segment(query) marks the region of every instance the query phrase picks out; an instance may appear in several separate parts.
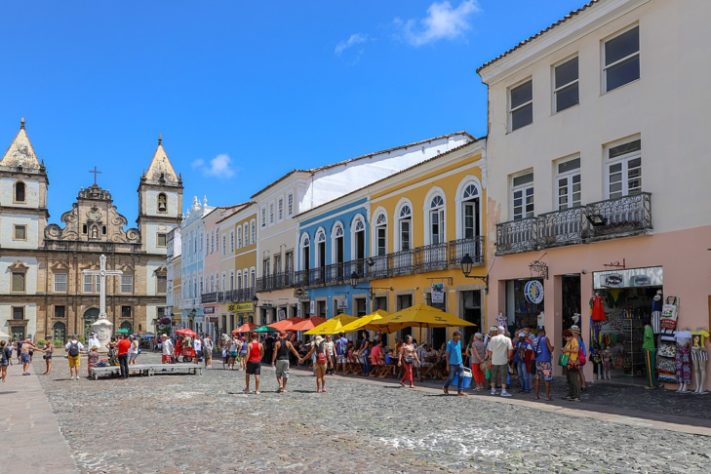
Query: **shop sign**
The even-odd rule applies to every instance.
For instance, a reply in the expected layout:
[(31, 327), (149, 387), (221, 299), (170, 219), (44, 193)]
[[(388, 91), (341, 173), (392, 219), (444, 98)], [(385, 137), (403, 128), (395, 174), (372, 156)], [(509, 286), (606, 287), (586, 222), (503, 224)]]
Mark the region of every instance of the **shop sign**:
[(527, 301), (533, 304), (539, 304), (543, 302), (544, 296), (544, 289), (543, 285), (540, 281), (536, 280), (529, 280), (524, 286), (524, 295)]
[(444, 283), (433, 283), (431, 290), (431, 304), (444, 304), (445, 296)]
[(249, 312), (253, 311), (254, 307), (253, 303), (248, 302), (246, 303), (236, 303), (228, 304), (228, 312), (235, 313), (245, 312)]
[(215, 307), (205, 307), (203, 310), (203, 314), (214, 314), (215, 312)]
[(642, 268), (594, 272), (593, 279), (594, 289), (619, 288), (648, 287), (656, 287), (663, 286), (663, 267), (647, 267)]

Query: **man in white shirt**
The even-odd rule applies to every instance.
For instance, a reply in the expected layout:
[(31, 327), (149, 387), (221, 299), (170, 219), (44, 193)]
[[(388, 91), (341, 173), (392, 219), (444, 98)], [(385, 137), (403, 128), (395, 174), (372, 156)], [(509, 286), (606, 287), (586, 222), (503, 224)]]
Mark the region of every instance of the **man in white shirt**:
[(499, 380), (502, 388), (501, 397), (509, 397), (512, 395), (506, 390), (507, 386), (506, 383), (509, 361), (513, 353), (513, 347), (511, 339), (505, 335), (505, 329), (502, 325), (497, 328), (497, 334), (490, 339), (487, 348), (487, 356), (491, 369), (491, 395), (497, 395), (496, 385)]
[(82, 343), (78, 341), (76, 334), (71, 339), (65, 346), (65, 352), (66, 350), (69, 365), (70, 379), (79, 380), (80, 358), (80, 354), (84, 351), (84, 347)]
[(174, 348), (174, 345), (167, 335), (163, 334), (161, 337), (162, 343), (162, 363), (166, 364), (172, 362), (172, 356)]

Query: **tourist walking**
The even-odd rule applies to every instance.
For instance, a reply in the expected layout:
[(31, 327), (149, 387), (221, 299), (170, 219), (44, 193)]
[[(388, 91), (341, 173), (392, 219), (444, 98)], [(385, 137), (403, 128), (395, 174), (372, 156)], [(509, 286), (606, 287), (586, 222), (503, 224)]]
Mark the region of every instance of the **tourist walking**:
[(562, 354), (566, 357), (564, 369), (566, 375), (568, 386), (568, 394), (564, 399), (572, 401), (580, 401), (580, 390), (581, 392), (579, 369), (579, 363), (578, 358), (580, 349), (577, 336), (570, 330), (566, 330), (563, 334), (566, 343), (562, 350)]
[(131, 343), (125, 334), (121, 336), (121, 339), (116, 343), (117, 355), (120, 368), (120, 375), (122, 379), (127, 379), (129, 375), (128, 362), (128, 354), (131, 347)]
[(299, 354), (287, 337), (285, 333), (280, 333), (279, 338), (275, 345), (272, 357), (272, 365), (275, 369), (276, 377), (279, 387), (277, 392), (281, 393), (286, 391), (286, 386), (289, 375), (290, 362), (289, 358), (291, 354), (295, 355), (298, 359)]
[(161, 335), (162, 347), (162, 364), (169, 364), (173, 362), (173, 356), (174, 346), (172, 340), (165, 334)]
[[(241, 348), (241, 342), (237, 336), (233, 336), (230, 341), (229, 345), (227, 349), (227, 367), (233, 371), (235, 363), (239, 360), (239, 352)], [(247, 349), (245, 346), (245, 350)]]
[(7, 368), (10, 364), (12, 355), (12, 345), (10, 342), (9, 344), (4, 340), (0, 340), (0, 380), (3, 384), (6, 380), (7, 374)]
[(139, 350), (139, 343), (138, 339), (133, 334), (129, 338), (130, 346), (128, 356), (128, 363), (131, 365), (135, 364), (140, 351)]
[(84, 347), (82, 343), (78, 341), (76, 333), (65, 346), (65, 350), (67, 354), (68, 363), (70, 375), (70, 379), (79, 380), (80, 354), (84, 351)]
[(261, 363), (264, 352), (264, 348), (263, 343), (259, 342), (257, 333), (251, 333), (251, 342), (248, 344), (246, 356), (246, 368), (244, 393), (249, 393), (250, 375), (254, 375), (255, 383), (255, 393), (260, 394), (259, 387), (260, 389), (260, 381)]
[(553, 379), (552, 358), (554, 348), (546, 334), (545, 329), (540, 328), (534, 344), (535, 352), (536, 373), (535, 380), (535, 389), (536, 399), (539, 399), (540, 387), (540, 382), (543, 380), (545, 387), (546, 400), (551, 401), (551, 383)]
[(30, 375), (29, 368), (32, 361), (32, 353), (34, 349), (42, 351), (33, 345), (32, 340), (28, 338), (20, 345), (20, 360), (23, 366), (23, 371), (22, 375), (26, 376)]
[(404, 344), (402, 344), (399, 352), (398, 367), (403, 367), (403, 375), (399, 385), (404, 386), (407, 381), (410, 389), (414, 387), (414, 370), (415, 364), (419, 364), (419, 359), (413, 339), (411, 335), (407, 335)]
[(502, 386), (501, 397), (510, 397), (511, 395), (507, 390), (507, 385), (508, 365), (513, 353), (513, 347), (511, 339), (505, 335), (505, 329), (502, 325), (496, 329), (497, 334), (490, 338), (487, 348), (487, 357), (490, 362), (491, 380), (490, 379), (491, 395), (498, 395), (497, 383)]
[(346, 360), (348, 344), (348, 340), (342, 332), (335, 341), (336, 363), (336, 368), (335, 372), (338, 373), (340, 367), (341, 372), (345, 374), (346, 370)]
[(448, 377), (443, 387), (444, 394), (449, 394), (449, 387), (453, 381), (455, 374), (458, 375), (457, 394), (459, 396), (463, 396), (465, 395), (462, 389), (463, 385), (463, 363), (461, 339), (461, 334), (459, 331), (455, 331), (451, 339), (448, 341), (445, 353), (446, 369), (448, 373)]
[(43, 375), (48, 375), (51, 373), (53, 361), (52, 360), (54, 348), (53, 342), (49, 339), (47, 339), (43, 348), (44, 352), (43, 358), (46, 366)]
[(214, 343), (209, 335), (205, 335), (203, 342), (203, 355), (205, 363), (205, 368), (212, 368), (212, 359), (214, 347)]
[(587, 361), (587, 349), (583, 340), (581, 336), (581, 331), (580, 327), (576, 325), (572, 325), (569, 329), (573, 334), (576, 338), (578, 345), (579, 349), (578, 362), (578, 372), (580, 380), (580, 385), (581, 391), (587, 390), (587, 385), (586, 380), (584, 374), (583, 367)]
[(331, 335), (326, 335), (324, 345), (325, 343), (325, 348), (327, 356), (327, 373), (331, 374), (335, 371), (336, 363), (335, 365), (336, 360), (335, 359), (336, 355), (335, 348), (335, 344), (332, 340)]
[(195, 352), (195, 363), (198, 364), (203, 360), (203, 342), (200, 336), (196, 336), (193, 341), (193, 348)]
[(247, 355), (248, 349), (248, 345), (246, 339), (245, 341), (245, 336), (241, 336), (236, 339), (237, 348), (237, 352), (236, 361), (238, 366), (238, 370), (246, 370)]
[(483, 341), (483, 337), (481, 333), (477, 332), (474, 335), (468, 349), (469, 360), (475, 385), (474, 390), (476, 391), (480, 391), (484, 389), (486, 380), (485, 376), (486, 352), (486, 346)]
[(315, 340), (307, 354), (299, 359), (299, 364), (301, 364), (311, 356), (315, 355), (314, 367), (316, 379), (317, 393), (322, 393), (326, 392), (325, 383), (325, 378), (327, 367), (327, 357), (324, 338), (320, 336), (316, 336)]
[(526, 330), (520, 329), (513, 343), (515, 349), (514, 358), (514, 364), (518, 376), (520, 387), (520, 392), (527, 393), (531, 392), (531, 376), (529, 368), (529, 364), (533, 359), (534, 355), (532, 346), (528, 338)]

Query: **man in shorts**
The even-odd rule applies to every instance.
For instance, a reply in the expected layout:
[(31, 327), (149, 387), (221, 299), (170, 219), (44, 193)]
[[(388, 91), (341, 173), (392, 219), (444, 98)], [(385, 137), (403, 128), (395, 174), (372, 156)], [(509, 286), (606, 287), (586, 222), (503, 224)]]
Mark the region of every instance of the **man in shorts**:
[(339, 366), (344, 375), (346, 370), (346, 355), (348, 343), (347, 339), (343, 333), (341, 333), (338, 338), (335, 342), (336, 362), (336, 372), (338, 372)]
[(507, 386), (506, 383), (508, 368), (508, 364), (513, 354), (513, 347), (511, 339), (505, 335), (505, 329), (502, 325), (497, 328), (497, 335), (491, 338), (487, 346), (487, 357), (490, 361), (491, 375), (491, 395), (497, 395), (496, 385), (499, 381), (502, 388), (501, 397), (509, 397), (512, 395), (506, 390)]
[(298, 359), (299, 355), (290, 341), (288, 341), (285, 333), (280, 333), (279, 338), (275, 344), (272, 359), (272, 364), (275, 368), (277, 381), (279, 386), (278, 393), (285, 392), (289, 374), (290, 362), (289, 357), (290, 353), (295, 355)]
[(246, 369), (244, 393), (249, 393), (250, 375), (254, 375), (255, 381), (255, 393), (259, 395), (261, 365), (261, 361), (264, 353), (264, 348), (263, 343), (259, 342), (257, 333), (251, 333), (251, 340), (248, 344), (246, 358)]
[(20, 352), (19, 354), (20, 360), (23, 366), (23, 373), (22, 375), (26, 376), (30, 375), (29, 368), (32, 361), (32, 352), (35, 350), (41, 351), (41, 349), (35, 347), (30, 338), (23, 341), (20, 347)]
[(554, 348), (546, 335), (544, 328), (539, 329), (537, 337), (534, 341), (535, 357), (536, 369), (535, 388), (536, 399), (539, 399), (540, 382), (542, 379), (545, 385), (546, 400), (551, 401), (551, 383), (553, 379), (552, 360), (552, 355)]
[(73, 335), (71, 339), (65, 346), (65, 350), (67, 354), (68, 361), (70, 374), (70, 379), (79, 380), (80, 354), (84, 351), (84, 347), (82, 343), (78, 341), (77, 336)]

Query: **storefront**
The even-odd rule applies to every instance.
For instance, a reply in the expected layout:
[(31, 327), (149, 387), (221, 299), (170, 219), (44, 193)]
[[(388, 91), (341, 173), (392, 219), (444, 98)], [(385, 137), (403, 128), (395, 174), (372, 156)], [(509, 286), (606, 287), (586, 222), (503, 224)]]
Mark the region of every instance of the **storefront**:
[(254, 309), (255, 307), (253, 302), (245, 302), (241, 303), (233, 303), (228, 305), (228, 310), (235, 319), (233, 329), (242, 325), (246, 323), (254, 323)]
[[(535, 328), (542, 325), (541, 316), (544, 312), (545, 307), (544, 300), (544, 279), (540, 278), (527, 278), (525, 279), (516, 279), (506, 281), (506, 312), (505, 316), (508, 328), (511, 333), (514, 329), (524, 327)], [(499, 324), (504, 320), (498, 317), (496, 323)]]

